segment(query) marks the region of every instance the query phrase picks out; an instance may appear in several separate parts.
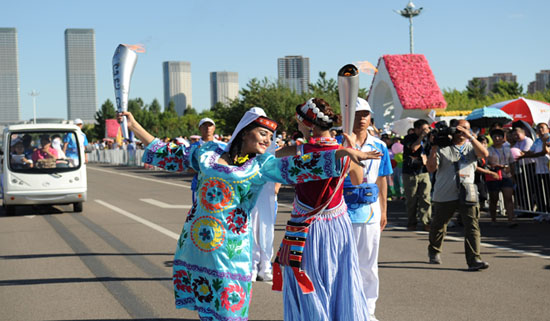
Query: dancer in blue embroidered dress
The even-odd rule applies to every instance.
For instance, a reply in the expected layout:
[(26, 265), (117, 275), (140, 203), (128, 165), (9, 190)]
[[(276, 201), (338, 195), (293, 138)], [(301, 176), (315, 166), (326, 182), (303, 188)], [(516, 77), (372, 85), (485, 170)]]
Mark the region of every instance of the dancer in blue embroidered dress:
[[(352, 230), (352, 226), (343, 197), (342, 189), (344, 176), (316, 182), (302, 182), (296, 185), (296, 194), (291, 219), (287, 224), (285, 235), (273, 267), (274, 271), (273, 290), (283, 290), (284, 304), (284, 321), (302, 321), (306, 320), (325, 321), (348, 320), (360, 321), (369, 320), (369, 315), (366, 298), (363, 291), (357, 251)], [(341, 149), (336, 139), (331, 137), (329, 129), (339, 122), (339, 117), (323, 99), (313, 98), (296, 108), (296, 115), (300, 131), (307, 137), (311, 137), (308, 143), (301, 145), (299, 153), (319, 152)], [(350, 180), (356, 185), (361, 184), (363, 179), (363, 168), (349, 171)], [(285, 147), (280, 154), (292, 154), (296, 152)], [(347, 138), (349, 144), (356, 145)]]
[(348, 158), (355, 163), (377, 156), (350, 149), (314, 153), (296, 157), (276, 158), (270, 154), (263, 154), (270, 144), (277, 124), (266, 117), (262, 109), (255, 107), (246, 113), (237, 126), (225, 150), (214, 143), (206, 143), (201, 146), (194, 145), (187, 147), (164, 143), (152, 136), (137, 123), (131, 113), (125, 112), (118, 115), (120, 121), (123, 115), (127, 117), (128, 127), (147, 147), (143, 158), (144, 162), (173, 171), (182, 171), (190, 167), (199, 172), (198, 181), (197, 199), (189, 212), (178, 241), (173, 264), (173, 276), (176, 307), (197, 310), (201, 320), (247, 320), (251, 291), (251, 235), (249, 231), (249, 214), (264, 183), (271, 181), (292, 184), (340, 176)]

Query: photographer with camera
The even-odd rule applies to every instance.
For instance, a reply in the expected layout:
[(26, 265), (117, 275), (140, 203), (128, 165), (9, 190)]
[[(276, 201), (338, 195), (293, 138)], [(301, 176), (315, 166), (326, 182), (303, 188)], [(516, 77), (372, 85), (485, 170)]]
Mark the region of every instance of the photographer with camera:
[(413, 123), (414, 132), (406, 136), (403, 141), (403, 165), (402, 172), (403, 184), (406, 201), (408, 220), (407, 226), (408, 230), (416, 230), (417, 224), (417, 213), (424, 226), (424, 230), (429, 231), (431, 216), (431, 201), (430, 197), (431, 185), (430, 177), (427, 169), (425, 165), (430, 148), (429, 138), (430, 128), (429, 123), (423, 119), (419, 119)]
[(471, 134), (469, 122), (465, 120), (459, 120), (455, 132), (452, 136), (450, 147), (435, 146), (431, 149), (426, 166), (430, 174), (437, 171), (433, 197), (433, 207), (434, 211), (429, 236), (429, 244), (428, 248), (429, 264), (441, 264), (440, 255), (447, 225), (457, 208), (464, 224), (465, 244), (465, 253), (469, 271), (476, 271), (489, 268), (489, 264), (481, 260), (480, 251), (480, 237), (479, 218), (480, 214), (478, 194), (474, 179), (478, 158), (488, 157), (488, 150)]

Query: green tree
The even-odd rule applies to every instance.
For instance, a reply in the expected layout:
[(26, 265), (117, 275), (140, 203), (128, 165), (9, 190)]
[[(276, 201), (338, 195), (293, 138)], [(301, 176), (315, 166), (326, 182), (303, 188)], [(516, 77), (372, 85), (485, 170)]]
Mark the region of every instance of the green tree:
[(86, 135), (88, 139), (89, 142), (96, 140), (103, 138), (104, 137), (100, 137), (96, 136), (95, 129), (94, 131), (95, 125), (96, 124), (84, 124), (82, 128), (82, 130)]
[(193, 114), (191, 115), (196, 115), (197, 113), (197, 112), (194, 108), (189, 105), (188, 105), (186, 109), (184, 111), (184, 115)]
[[(161, 106), (157, 99), (155, 98), (149, 107), (150, 108), (148, 108), (151, 113), (158, 114), (161, 112)], [(173, 104), (173, 101), (170, 101), (170, 104)]]
[(484, 98), (485, 97), (485, 93), (486, 87), (485, 83), (481, 82), (480, 79), (476, 78), (469, 82), (469, 83), (467, 87), (466, 88), (468, 96), (468, 98), (472, 99), (476, 99), (479, 100)]
[(96, 139), (99, 139), (105, 137), (105, 119), (112, 119), (116, 117), (115, 109), (113, 104), (108, 98), (96, 113), (94, 117), (96, 121), (96, 123), (93, 129), (93, 133), (94, 134), (90, 135)]
[(501, 80), (497, 83), (496, 83), (492, 89), (492, 92), (497, 94), (515, 96), (519, 96), (523, 95), (523, 86), (518, 84), (517, 82), (505, 82)]

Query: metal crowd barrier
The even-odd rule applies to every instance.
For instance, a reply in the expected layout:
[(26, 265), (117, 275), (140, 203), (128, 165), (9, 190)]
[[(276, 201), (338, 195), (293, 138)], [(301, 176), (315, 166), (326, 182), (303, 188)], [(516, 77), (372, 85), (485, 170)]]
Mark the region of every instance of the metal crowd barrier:
[(515, 212), (520, 212), (536, 214), (545, 216), (550, 215), (550, 174), (537, 174), (535, 163), (527, 159), (515, 162), (515, 175), (516, 185), (514, 198), (515, 208)]
[(141, 160), (144, 152), (144, 150), (136, 150), (132, 151), (122, 150), (92, 150), (88, 155), (88, 162), (95, 163), (105, 163), (114, 165), (125, 166), (144, 166), (144, 164)]

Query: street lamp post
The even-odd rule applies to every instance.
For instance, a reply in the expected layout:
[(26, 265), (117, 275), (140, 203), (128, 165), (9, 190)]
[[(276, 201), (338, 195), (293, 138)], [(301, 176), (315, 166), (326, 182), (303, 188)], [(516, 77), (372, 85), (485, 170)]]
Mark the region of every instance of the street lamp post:
[(32, 96), (33, 102), (33, 121), (35, 125), (36, 123), (36, 98), (40, 93), (33, 89), (31, 93), (28, 94), (31, 96)]
[(417, 9), (415, 9), (415, 5), (413, 4), (412, 0), (410, 0), (406, 7), (402, 10), (393, 10), (397, 13), (404, 17), (409, 19), (409, 23), (410, 43), (410, 54), (414, 53), (413, 28), (413, 17), (418, 16), (421, 12), (423, 8), (421, 7)]

